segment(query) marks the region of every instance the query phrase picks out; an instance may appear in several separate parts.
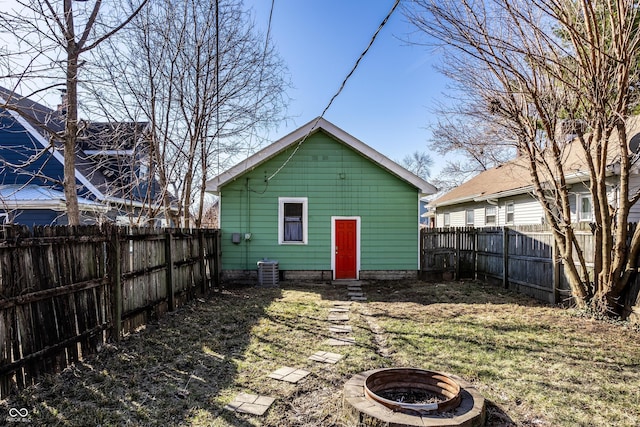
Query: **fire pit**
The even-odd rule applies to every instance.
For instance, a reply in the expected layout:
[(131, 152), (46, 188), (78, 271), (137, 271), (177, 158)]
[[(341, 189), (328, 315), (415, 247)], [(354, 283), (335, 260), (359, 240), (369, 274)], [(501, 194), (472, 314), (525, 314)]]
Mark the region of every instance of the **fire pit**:
[(412, 368), (390, 368), (363, 372), (355, 376), (344, 385), (344, 407), (347, 415), (354, 424), (365, 426), (381, 425), (381, 420), (385, 425), (404, 426), (483, 426), (485, 419), (484, 398), (469, 384), (458, 378), (438, 372)]

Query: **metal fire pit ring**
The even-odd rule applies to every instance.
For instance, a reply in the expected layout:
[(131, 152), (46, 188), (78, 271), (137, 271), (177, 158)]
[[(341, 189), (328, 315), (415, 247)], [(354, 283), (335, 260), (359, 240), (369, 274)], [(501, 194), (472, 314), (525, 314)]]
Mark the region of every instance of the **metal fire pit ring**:
[[(424, 414), (435, 412), (446, 412), (454, 409), (460, 404), (461, 398), (460, 394), (461, 388), (457, 382), (443, 373), (415, 368), (390, 368), (380, 370), (368, 376), (364, 383), (364, 392), (366, 397), (396, 411)], [(419, 403), (401, 402), (384, 398), (378, 394), (385, 391), (408, 392), (414, 390), (425, 391), (440, 398), (438, 402), (430, 403)]]
[[(361, 372), (355, 375), (345, 383), (343, 390), (343, 414), (346, 425), (357, 425), (362, 427), (387, 425), (397, 427), (413, 426), (428, 427), (475, 427), (484, 426), (486, 417), (485, 399), (471, 384), (454, 375), (448, 374), (442, 374), (457, 383), (460, 388), (459, 394), (460, 400), (458, 405), (449, 409), (424, 411), (420, 412), (411, 409), (399, 410), (385, 405), (381, 402), (371, 398), (365, 390), (365, 385), (370, 376), (379, 377), (379, 373), (396, 369), (404, 370), (413, 368), (387, 368)], [(372, 389), (375, 394), (376, 387), (372, 385), (367, 385), (370, 394)]]

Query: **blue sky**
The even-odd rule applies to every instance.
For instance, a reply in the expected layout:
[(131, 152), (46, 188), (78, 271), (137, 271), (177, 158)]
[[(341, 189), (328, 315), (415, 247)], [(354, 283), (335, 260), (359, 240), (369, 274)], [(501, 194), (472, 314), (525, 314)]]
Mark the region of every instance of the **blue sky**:
[[(434, 101), (443, 98), (442, 94), (446, 88), (446, 79), (434, 70), (433, 64), (437, 59), (428, 47), (409, 45), (404, 41), (414, 31), (398, 7), (340, 95), (325, 115), (326, 119), (393, 160), (399, 160), (415, 151), (428, 151), (429, 127), (437, 121), (433, 113)], [(393, 4), (393, 0), (275, 0), (270, 37), (288, 66), (293, 87), (288, 93), (291, 98), (288, 112), (292, 120), (271, 131), (268, 139), (276, 140), (319, 115), (333, 96)], [(271, 0), (245, 0), (245, 7), (252, 9), (257, 27), (266, 32), (271, 4)], [(436, 174), (444, 162), (443, 158), (431, 155), (434, 161), (431, 177)]]
[[(375, 42), (325, 116), (331, 122), (393, 160), (398, 161), (415, 151), (428, 151), (429, 127), (437, 121), (432, 109), (436, 100), (442, 100), (447, 80), (433, 69), (433, 65), (437, 58), (428, 47), (407, 44), (406, 40), (415, 29), (408, 24), (399, 6), (377, 38)], [(266, 134), (268, 141), (274, 141), (303, 125), (319, 115), (335, 93), (378, 27), (393, 5), (394, 0), (275, 0), (271, 30), (271, 39), (288, 67), (293, 87), (287, 92), (291, 100), (287, 114), (292, 118)], [(244, 0), (245, 8), (251, 10), (258, 29), (266, 33), (272, 0)], [(435, 176), (444, 163), (443, 157), (431, 155), (434, 161), (431, 177)], [(54, 106), (58, 103), (58, 92), (54, 90), (49, 103)], [(0, 0), (2, 7), (14, 5), (12, 0)]]

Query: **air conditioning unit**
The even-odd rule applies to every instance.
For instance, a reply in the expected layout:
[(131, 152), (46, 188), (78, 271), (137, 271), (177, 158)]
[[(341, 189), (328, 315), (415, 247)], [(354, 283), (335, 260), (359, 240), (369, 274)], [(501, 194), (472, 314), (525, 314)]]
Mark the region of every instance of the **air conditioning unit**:
[(277, 287), (279, 283), (279, 265), (278, 261), (274, 260), (264, 259), (257, 262), (258, 270), (258, 282), (259, 286), (266, 287)]

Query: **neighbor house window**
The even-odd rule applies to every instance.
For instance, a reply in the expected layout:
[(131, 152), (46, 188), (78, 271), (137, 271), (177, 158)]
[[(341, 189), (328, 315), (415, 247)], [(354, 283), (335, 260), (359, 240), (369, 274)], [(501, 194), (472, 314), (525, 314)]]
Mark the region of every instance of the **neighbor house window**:
[(472, 209), (468, 209), (470, 210), (466, 210), (465, 217), (466, 215), (466, 225), (469, 226), (473, 226), (474, 224), (474, 210)]
[(450, 214), (448, 213), (444, 213), (443, 216), (443, 226), (446, 227), (450, 226)]
[(513, 224), (514, 222), (514, 211), (515, 211), (514, 207), (515, 207), (513, 202), (508, 202), (505, 207), (506, 214), (506, 223), (509, 224)]
[(591, 200), (591, 195), (578, 195), (578, 221), (592, 221), (593, 217), (592, 205)]
[(485, 224), (488, 225), (495, 225), (496, 223), (496, 207), (494, 206), (489, 206), (485, 208)]
[(307, 198), (291, 198), (281, 197), (279, 200), (279, 213), (278, 217), (279, 241), (280, 244), (307, 244), (307, 219), (308, 215), (307, 210)]

